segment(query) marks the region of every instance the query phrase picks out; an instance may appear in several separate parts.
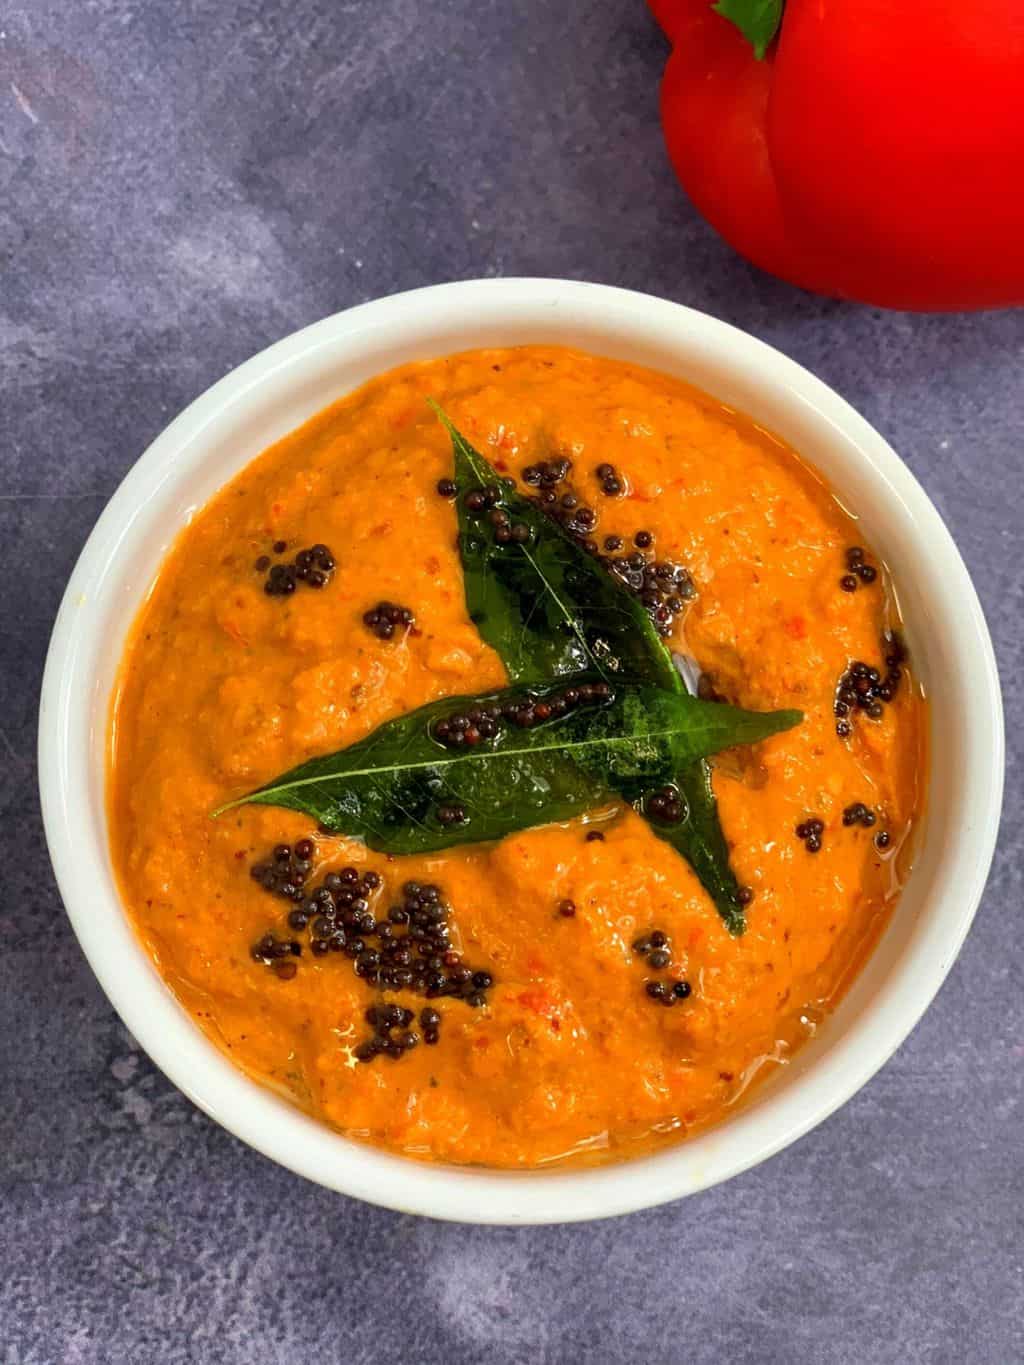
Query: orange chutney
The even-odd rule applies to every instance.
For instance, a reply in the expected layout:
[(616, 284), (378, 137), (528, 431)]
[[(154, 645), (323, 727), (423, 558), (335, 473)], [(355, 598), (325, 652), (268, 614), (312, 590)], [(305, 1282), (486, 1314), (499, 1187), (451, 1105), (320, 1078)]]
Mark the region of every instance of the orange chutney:
[[(816, 1028), (880, 934), (907, 872), (912, 829), (923, 804), (925, 703), (909, 672), (878, 720), (856, 712), (848, 739), (836, 735), (836, 682), (855, 659), (884, 670), (882, 632), (897, 625), (882, 568), (875, 581), (842, 591), (847, 549), (862, 538), (827, 486), (782, 442), (683, 382), (627, 364), (559, 348), (527, 346), (461, 354), (393, 370), (333, 405), (256, 458), (180, 533), (131, 632), (112, 708), (109, 791), (112, 850), (127, 910), (166, 981), (208, 1035), (250, 1074), (342, 1132), (414, 1156), (502, 1167), (623, 1158), (725, 1117), (755, 1077), (775, 1071)], [(429, 395), (504, 474), (557, 452), (573, 460), (572, 486), (601, 516), (595, 537), (653, 532), (657, 554), (688, 567), (698, 594), (674, 627), (671, 646), (692, 657), (729, 700), (752, 709), (800, 708), (806, 717), (796, 729), (714, 760), (714, 783), (737, 877), (754, 891), (745, 935), (732, 938), (688, 864), (630, 808), (601, 811), (601, 841), (583, 819), (426, 856), (391, 858), (348, 838), (322, 834), (301, 814), (254, 805), (211, 819), (211, 810), (306, 759), (353, 743), (384, 721), (435, 699), (503, 686), (505, 669), (466, 617), (453, 506), (435, 487), (452, 470), (449, 437), (425, 404)], [(316, 839), (314, 880), (350, 864), (382, 875), (375, 911), (382, 918), (407, 878), (438, 883), (451, 907), (455, 947), (495, 977), (484, 1008), (439, 998), (440, 1043), (364, 1064), (355, 1058), (367, 1007), (382, 998), (341, 953), (315, 958), (305, 949), (290, 980), (251, 958), (251, 947), (268, 929), (287, 939), (287, 907), (248, 875), (276, 843), (308, 837)], [(338, 565), (326, 589), (271, 598), (254, 563), (277, 543), (329, 545)], [(655, 927), (669, 936), (672, 978), (686, 978), (693, 994), (668, 1010), (644, 994), (651, 972), (630, 945)], [(381, 641), (361, 621), (381, 598), (412, 607), (417, 629)], [(623, 497), (604, 496), (593, 470), (608, 461), (627, 482)], [(794, 829), (811, 818), (824, 822), (821, 851), (809, 851)], [(874, 828), (843, 824), (843, 808), (861, 801), (877, 816)], [(386, 995), (420, 1012), (422, 998)]]

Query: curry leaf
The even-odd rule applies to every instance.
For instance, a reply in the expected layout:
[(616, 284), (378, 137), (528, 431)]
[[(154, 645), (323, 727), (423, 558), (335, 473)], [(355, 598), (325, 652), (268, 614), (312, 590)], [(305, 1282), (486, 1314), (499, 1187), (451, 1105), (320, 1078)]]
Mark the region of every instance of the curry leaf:
[[(484, 640), (497, 652), (513, 682), (539, 681), (593, 669), (610, 681), (625, 678), (680, 691), (681, 683), (646, 611), (636, 598), (621, 588), (599, 562), (532, 501), (504, 482), (485, 458), (461, 434), (436, 404), (431, 404), (451, 436), (458, 489), (459, 542), (468, 614)], [(504, 512), (512, 525), (528, 528), (527, 540), (500, 545), (488, 514), (492, 509)], [(467, 505), (466, 493), (491, 488), (494, 500), (487, 512), (475, 514)]]
[[(496, 650), (513, 680), (544, 678), (582, 668), (601, 669), (604, 673), (683, 693), (684, 685), (669, 652), (639, 601), (592, 556), (534, 503), (504, 483), (485, 457), (466, 440), (436, 403), (431, 403), (452, 439), (458, 497), (459, 537), (467, 611), (483, 637)], [(675, 826), (652, 822), (651, 828), (687, 859), (731, 933), (740, 935), (746, 927), (739, 884), (732, 868), (707, 761), (680, 756), (671, 778), (686, 802), (686, 817)], [(490, 488), (509, 520), (529, 527), (529, 541), (499, 545), (487, 515), (475, 515), (466, 504), (466, 493)], [(639, 805), (641, 793), (620, 790), (621, 795)]]
[(732, 868), (729, 848), (722, 829), (708, 763), (702, 759), (685, 764), (676, 769), (674, 781), (686, 803), (686, 817), (676, 825), (652, 825), (659, 837), (670, 842), (689, 863), (712, 900), (728, 931), (734, 935), (742, 935), (747, 925), (738, 881)]
[(762, 60), (780, 25), (785, 0), (719, 0), (711, 7), (720, 15), (735, 25), (753, 46), (755, 57)]
[[(478, 710), (497, 715), (528, 698), (535, 706), (565, 693), (565, 684), (552, 683), (526, 691), (521, 687), (472, 698), (447, 698), (387, 722), (364, 739), (336, 753), (309, 761), (220, 810), (251, 802), (288, 808), (310, 815), (328, 830), (360, 837), (374, 850), (402, 854), (431, 852), (455, 845), (497, 839), (513, 832), (590, 812), (625, 787), (641, 792), (669, 781), (683, 754), (692, 759), (740, 743), (752, 743), (792, 726), (800, 719), (797, 712), (756, 713), (694, 699), (657, 688), (620, 687), (607, 699), (583, 700), (567, 713), (521, 729), (511, 719), (497, 719), (497, 734), (471, 748), (449, 748), (436, 737), (438, 723)], [(452, 807), (466, 817), (452, 822)]]

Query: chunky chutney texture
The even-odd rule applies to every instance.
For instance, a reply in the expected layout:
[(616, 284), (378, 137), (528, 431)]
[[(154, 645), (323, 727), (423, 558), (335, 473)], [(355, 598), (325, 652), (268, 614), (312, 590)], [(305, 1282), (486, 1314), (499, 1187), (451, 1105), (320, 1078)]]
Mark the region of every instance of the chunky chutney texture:
[[(245, 1070), (342, 1131), (414, 1156), (508, 1167), (623, 1158), (716, 1121), (816, 1029), (882, 930), (908, 868), (913, 826), (923, 804), (925, 707), (899, 636), (884, 572), (829, 489), (781, 442), (682, 382), (625, 364), (552, 347), (470, 352), (381, 375), (260, 455), (197, 515), (170, 552), (130, 637), (113, 706), (109, 791), (113, 854), (129, 914), (167, 981), (204, 1029)], [(417, 857), (375, 853), (291, 810), (244, 805), (211, 820), (211, 810), (310, 758), (356, 743), (384, 722), (441, 698), (498, 691), (509, 678), (467, 614), (457, 542), (451, 445), (426, 400), (433, 397), (500, 472), (540, 499), (639, 593), (658, 631), (690, 665), (701, 695), (760, 711), (799, 709), (798, 727), (713, 759), (715, 793), (745, 905), (747, 932), (732, 936), (687, 862), (633, 809), (608, 800), (582, 818)], [(654, 794), (657, 818), (678, 818), (673, 791)], [(466, 814), (455, 806), (438, 817), (456, 827)]]

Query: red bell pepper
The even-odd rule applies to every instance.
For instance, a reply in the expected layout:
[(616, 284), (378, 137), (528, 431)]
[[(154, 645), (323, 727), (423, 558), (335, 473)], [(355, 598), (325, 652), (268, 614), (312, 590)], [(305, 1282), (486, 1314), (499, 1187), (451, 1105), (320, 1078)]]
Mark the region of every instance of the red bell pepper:
[(672, 164), (695, 206), (732, 246), (758, 266), (808, 290), (886, 307), (944, 312), (1024, 303), (1024, 5), (1014, 0), (930, 0), (916, 5), (885, 0), (784, 0), (721, 0), (714, 10), (710, 0), (649, 0), (673, 45), (661, 92), (662, 119)]

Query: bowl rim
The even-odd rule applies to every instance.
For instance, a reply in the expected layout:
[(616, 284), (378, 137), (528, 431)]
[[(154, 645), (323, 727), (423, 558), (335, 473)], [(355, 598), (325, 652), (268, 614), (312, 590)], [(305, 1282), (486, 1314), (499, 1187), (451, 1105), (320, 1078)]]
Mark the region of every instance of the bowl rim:
[[(171, 1081), (217, 1122), (264, 1155), (329, 1188), (393, 1209), (457, 1221), (500, 1224), (557, 1223), (612, 1216), (660, 1204), (714, 1185), (770, 1157), (820, 1123), (872, 1077), (910, 1033), (941, 986), (965, 938), (985, 885), (999, 826), (1004, 764), (1002, 703), (994, 653), (980, 603), (955, 544), (927, 494), (881, 435), (828, 385), (771, 346), (716, 318), (654, 296), (577, 281), (511, 278), (463, 281), (417, 289), (359, 305), (303, 328), (251, 357), (200, 395), (156, 437), (122, 481), (97, 522), (73, 570), (54, 625), (41, 690), (38, 751), (40, 796), (47, 842), (60, 891), (79, 942), (106, 995), (134, 1037)], [(898, 497), (915, 527), (919, 552), (956, 601), (956, 630), (942, 622), (978, 705), (978, 716), (964, 718), (977, 818), (960, 832), (953, 854), (958, 886), (940, 892), (936, 923), (896, 970), (882, 1016), (859, 1019), (806, 1073), (815, 1083), (793, 1082), (790, 1091), (808, 1091), (801, 1105), (784, 1089), (686, 1142), (646, 1157), (599, 1167), (508, 1172), (417, 1162), (341, 1136), (244, 1075), (205, 1037), (170, 992), (132, 931), (119, 900), (96, 890), (107, 851), (88, 824), (83, 747), (98, 684), (83, 662), (98, 629), (78, 607), (114, 578), (117, 543), (140, 510), (201, 461), (203, 431), (274, 375), (295, 374), (327, 348), (357, 348), (379, 327), (421, 326), (427, 317), (483, 316), (496, 325), (507, 315), (544, 317), (559, 307), (594, 316), (596, 326), (646, 328), (660, 346), (669, 337), (727, 350), (736, 370), (767, 369), (790, 402), (811, 409), (863, 457), (879, 490)]]

